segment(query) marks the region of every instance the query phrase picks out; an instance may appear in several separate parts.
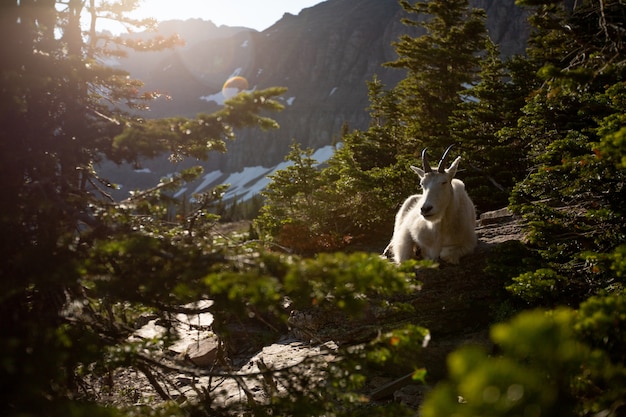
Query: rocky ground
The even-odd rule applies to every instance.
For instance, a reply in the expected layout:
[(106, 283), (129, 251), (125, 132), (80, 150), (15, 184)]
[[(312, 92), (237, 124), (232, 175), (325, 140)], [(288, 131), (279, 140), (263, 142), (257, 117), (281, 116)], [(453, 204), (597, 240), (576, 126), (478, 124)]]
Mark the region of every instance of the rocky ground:
[[(180, 402), (197, 400), (208, 393), (220, 405), (249, 402), (263, 402), (271, 395), (294, 383), (316, 385), (324, 378), (324, 371), (329, 363), (337, 359), (337, 346), (367, 339), (378, 326), (366, 320), (359, 322), (351, 322), (347, 331), (343, 317), (314, 311), (293, 311), (289, 320), (290, 332), (274, 342), (253, 353), (241, 354), (224, 362), (219, 340), (211, 331), (212, 316), (208, 313), (189, 316), (179, 313), (177, 330), (181, 339), (159, 359), (165, 366), (162, 373), (155, 375), (133, 369), (120, 369), (104, 378), (95, 378), (89, 381), (91, 392), (97, 392), (99, 402), (120, 405), (155, 404), (169, 398)], [(430, 329), (431, 338), (427, 346), (421, 353), (421, 364), (428, 370), (428, 382), (432, 384), (446, 374), (446, 357), (453, 350), (464, 344), (478, 344), (489, 347), (488, 329), (494, 318), (494, 306), (498, 302), (504, 283), (498, 278), (484, 272), (488, 260), (496, 248), (508, 242), (522, 241), (523, 237), (520, 220), (504, 210), (482, 214), (477, 229), (479, 243), (475, 253), (462, 259), (460, 265), (441, 264), (439, 268), (418, 270), (418, 279), (421, 283), (419, 290), (402, 299), (415, 307), (416, 315), (411, 321)], [(395, 370), (389, 374), (374, 377), (367, 383), (366, 394), (374, 401), (400, 401), (416, 407), (420, 403), (427, 386), (414, 384), (409, 376), (412, 370)], [(165, 331), (156, 317), (147, 317), (135, 337), (150, 337)], [(275, 370), (297, 368), (302, 381), (283, 380), (290, 377)], [(193, 307), (210, 308), (210, 301), (206, 300)], [(194, 369), (196, 377), (190, 377), (189, 369)]]

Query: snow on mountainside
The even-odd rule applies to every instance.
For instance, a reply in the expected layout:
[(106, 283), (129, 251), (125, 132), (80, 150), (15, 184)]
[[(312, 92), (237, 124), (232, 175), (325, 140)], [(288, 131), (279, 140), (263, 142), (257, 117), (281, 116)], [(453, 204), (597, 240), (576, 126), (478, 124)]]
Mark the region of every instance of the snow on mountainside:
[[(207, 192), (218, 185), (226, 184), (230, 185), (224, 196), (224, 201), (245, 201), (260, 193), (270, 182), (269, 176), (292, 165), (292, 161), (284, 161), (272, 167), (254, 166), (245, 168), (238, 172), (226, 173), (219, 170), (214, 170), (206, 173), (197, 180), (180, 189), (174, 194), (174, 198), (193, 198), (194, 194)], [(108, 179), (119, 188), (111, 193), (113, 197), (120, 200), (127, 198), (130, 192), (137, 188), (147, 188), (153, 186), (159, 182), (161, 178), (170, 176), (173, 168), (185, 168), (195, 163), (188, 161), (182, 166), (175, 167), (170, 164), (170, 173), (159, 175), (163, 170), (163, 165), (155, 165), (154, 161), (146, 163), (144, 168), (135, 169), (128, 165), (114, 166), (109, 162), (104, 162), (98, 170), (109, 172)], [(311, 157), (320, 165), (326, 162), (334, 153), (335, 147), (329, 145), (316, 150)]]
[[(266, 168), (261, 166), (247, 167), (240, 172), (225, 174), (220, 171), (214, 171), (203, 176), (200, 184), (194, 187), (186, 187), (178, 192), (175, 197), (180, 197), (186, 194), (191, 195), (198, 193), (205, 192), (218, 185), (227, 183), (229, 187), (224, 197), (227, 201), (235, 198), (239, 201), (245, 201), (260, 193), (270, 182), (269, 176), (293, 164), (289, 161), (285, 161), (271, 168)], [(314, 152), (311, 158), (318, 162), (318, 165), (325, 162), (332, 156), (335, 149), (333, 146), (326, 146)]]

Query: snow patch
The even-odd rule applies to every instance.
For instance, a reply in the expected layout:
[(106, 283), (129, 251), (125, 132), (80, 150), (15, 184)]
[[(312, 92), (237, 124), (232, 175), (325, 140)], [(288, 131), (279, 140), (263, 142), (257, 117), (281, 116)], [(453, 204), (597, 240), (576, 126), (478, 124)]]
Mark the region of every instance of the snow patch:
[(213, 94), (199, 97), (201, 98), (199, 99), (209, 102), (213, 101), (214, 102), (219, 105), (224, 105), (225, 98), (221, 91), (220, 92)]
[(174, 194), (174, 198), (178, 198), (184, 194), (187, 190), (188, 188), (186, 187), (182, 187), (178, 192)]
[(334, 87), (331, 91), (329, 95), (330, 96), (331, 96), (337, 91), (338, 87)]
[(324, 163), (330, 159), (333, 155), (335, 151), (335, 146), (329, 145), (324, 147), (323, 147), (316, 150), (312, 155), (312, 159), (315, 159), (318, 163), (318, 165)]
[(221, 171), (214, 171), (205, 175), (204, 178), (203, 182), (197, 187), (193, 193), (198, 193), (203, 189), (214, 182), (218, 179), (223, 175)]
[[(290, 161), (286, 161), (270, 168), (260, 166), (246, 167), (240, 172), (225, 174), (220, 171), (214, 171), (205, 175), (201, 184), (196, 187), (193, 194), (207, 191), (215, 186), (228, 183), (229, 187), (224, 196), (225, 201), (236, 198), (239, 201), (246, 201), (263, 191), (272, 180), (268, 177), (283, 169), (294, 164)], [(336, 147), (329, 145), (316, 150), (311, 157), (317, 161), (319, 165), (326, 162), (334, 153)], [(176, 193), (175, 197), (181, 196), (187, 189), (182, 189)]]

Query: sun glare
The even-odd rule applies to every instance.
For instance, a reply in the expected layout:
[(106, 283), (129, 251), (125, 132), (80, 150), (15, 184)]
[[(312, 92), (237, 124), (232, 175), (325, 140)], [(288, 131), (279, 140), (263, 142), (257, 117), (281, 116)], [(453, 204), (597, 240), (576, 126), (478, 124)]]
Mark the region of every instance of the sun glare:
[(241, 76), (235, 76), (228, 79), (224, 84), (222, 88), (222, 93), (225, 98), (228, 99), (232, 98), (240, 92), (247, 90), (249, 87), (247, 79)]
[(225, 2), (221, 1), (183, 0), (174, 1), (168, 0), (143, 0), (140, 4), (139, 8), (133, 12), (133, 16), (140, 18), (154, 18), (159, 21), (179, 19), (184, 20), (192, 18), (202, 18), (206, 20), (212, 20), (215, 24), (223, 18), (228, 12), (224, 6)]
[[(244, 27), (262, 31), (274, 24), (286, 13), (299, 14), (302, 9), (313, 6), (325, 0), (275, 0), (269, 1), (247, 0), (141, 0), (137, 9), (127, 16), (137, 19), (153, 18), (158, 21), (198, 19), (209, 20), (218, 26), (233, 26)], [(118, 33), (127, 31), (122, 24), (103, 21), (99, 23), (99, 29)]]
[(185, 20), (195, 18), (210, 20), (217, 25), (240, 26), (251, 28), (262, 31), (277, 21), (287, 12), (297, 15), (303, 8), (310, 7), (323, 1), (321, 0), (274, 0), (270, 1), (246, 0), (143, 0), (137, 10), (133, 13), (133, 17), (140, 18), (154, 18), (158, 21), (178, 19)]

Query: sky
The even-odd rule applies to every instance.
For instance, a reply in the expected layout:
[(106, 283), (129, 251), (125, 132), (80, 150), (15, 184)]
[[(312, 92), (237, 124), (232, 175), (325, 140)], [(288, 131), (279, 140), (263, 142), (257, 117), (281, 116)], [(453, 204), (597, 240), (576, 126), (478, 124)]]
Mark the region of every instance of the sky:
[(132, 15), (139, 17), (152, 17), (160, 21), (165, 20), (199, 18), (206, 20), (210, 20), (217, 25), (240, 26), (251, 28), (260, 31), (265, 30), (276, 22), (287, 12), (296, 15), (304, 8), (323, 2), (323, 0), (142, 0), (142, 6)]

